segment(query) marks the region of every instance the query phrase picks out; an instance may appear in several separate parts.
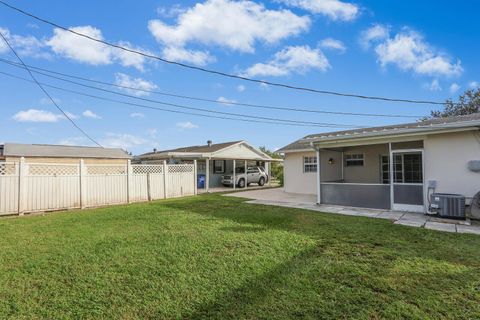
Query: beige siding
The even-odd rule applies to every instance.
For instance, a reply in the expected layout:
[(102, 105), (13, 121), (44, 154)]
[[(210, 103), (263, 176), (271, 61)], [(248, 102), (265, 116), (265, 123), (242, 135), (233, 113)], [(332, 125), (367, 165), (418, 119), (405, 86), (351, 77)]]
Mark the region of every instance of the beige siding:
[(380, 155), (388, 155), (389, 153), (388, 145), (384, 144), (379, 145), (370, 145), (346, 148), (344, 152), (346, 156), (346, 154), (364, 154), (364, 166), (360, 166), (346, 167), (344, 169), (345, 181), (351, 183), (381, 183), (380, 170)]
[(480, 160), (480, 137), (476, 138), (473, 132), (461, 132), (457, 133), (453, 133), (428, 136), (425, 141), (425, 181), (436, 180), (437, 184), (436, 192), (462, 194), (468, 197), (472, 197), (476, 192), (480, 191), (480, 173), (472, 172), (468, 170), (467, 163), (471, 160)]
[(234, 146), (233, 146), (220, 151), (214, 153), (214, 157), (218, 159), (257, 159), (262, 157), (259, 153), (255, 152), (244, 144), (239, 144)]
[[(303, 158), (307, 156), (315, 156), (315, 152), (286, 153), (284, 163), (285, 192), (308, 194), (316, 194), (316, 172), (306, 173), (303, 170)], [(323, 150), (321, 153), (321, 173), (322, 181), (335, 181), (341, 179), (341, 153), (332, 151)], [(333, 164), (329, 164), (328, 161), (331, 157), (333, 160)]]

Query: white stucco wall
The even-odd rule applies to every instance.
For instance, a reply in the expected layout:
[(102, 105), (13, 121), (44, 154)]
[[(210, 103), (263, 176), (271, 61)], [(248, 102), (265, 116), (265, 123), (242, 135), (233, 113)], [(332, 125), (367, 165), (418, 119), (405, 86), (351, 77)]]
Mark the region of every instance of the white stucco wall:
[(436, 192), (462, 194), (468, 197), (472, 197), (476, 192), (480, 191), (480, 173), (472, 172), (468, 170), (467, 163), (471, 160), (480, 160), (480, 136), (477, 141), (473, 131), (465, 132), (434, 135), (427, 137), (424, 142), (425, 151), (425, 182), (427, 185), (429, 180), (437, 180), (437, 186)]
[[(311, 172), (307, 173), (303, 172), (303, 158), (307, 156), (316, 156), (315, 151), (309, 152), (287, 153), (286, 152), (284, 162), (284, 188), (286, 192), (306, 194), (316, 194), (316, 172)], [(341, 161), (341, 153), (332, 151), (322, 151), (321, 156), (321, 169), (322, 181), (333, 181), (341, 179), (342, 162)], [(330, 157), (334, 160), (334, 164), (327, 164)]]

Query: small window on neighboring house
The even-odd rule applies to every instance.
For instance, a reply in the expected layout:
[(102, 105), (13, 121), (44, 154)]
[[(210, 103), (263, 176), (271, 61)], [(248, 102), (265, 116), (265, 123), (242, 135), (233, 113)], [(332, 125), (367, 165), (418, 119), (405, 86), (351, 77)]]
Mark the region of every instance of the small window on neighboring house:
[(225, 173), (225, 161), (223, 160), (214, 160), (214, 173)]
[(364, 154), (349, 154), (345, 155), (345, 165), (346, 167), (355, 166), (363, 166), (364, 164)]
[(317, 158), (315, 157), (304, 157), (304, 173), (318, 172), (317, 171)]

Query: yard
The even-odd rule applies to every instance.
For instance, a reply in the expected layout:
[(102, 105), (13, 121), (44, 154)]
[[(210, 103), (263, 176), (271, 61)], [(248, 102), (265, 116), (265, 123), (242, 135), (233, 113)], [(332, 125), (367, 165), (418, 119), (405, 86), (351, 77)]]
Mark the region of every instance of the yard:
[(220, 195), (203, 195), (194, 197), (97, 209), (0, 220), (0, 318), (180, 318), (184, 319), (291, 318), (480, 318), (480, 236), (448, 233), (394, 225), (385, 220), (333, 215), (294, 209), (246, 204), (243, 199), (224, 197)]

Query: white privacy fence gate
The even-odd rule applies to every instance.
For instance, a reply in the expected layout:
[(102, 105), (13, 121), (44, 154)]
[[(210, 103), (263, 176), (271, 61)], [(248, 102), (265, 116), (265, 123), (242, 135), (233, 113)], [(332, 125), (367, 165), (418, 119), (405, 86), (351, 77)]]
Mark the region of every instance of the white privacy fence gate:
[(197, 194), (196, 181), (196, 164), (169, 165), (165, 163), (158, 165), (133, 165), (129, 163), (125, 165), (112, 164), (98, 165), (85, 165), (82, 159), (78, 164), (25, 163), (23, 159), (19, 162), (0, 163), (0, 216), (9, 214), (91, 207), (153, 200), (192, 195)]

